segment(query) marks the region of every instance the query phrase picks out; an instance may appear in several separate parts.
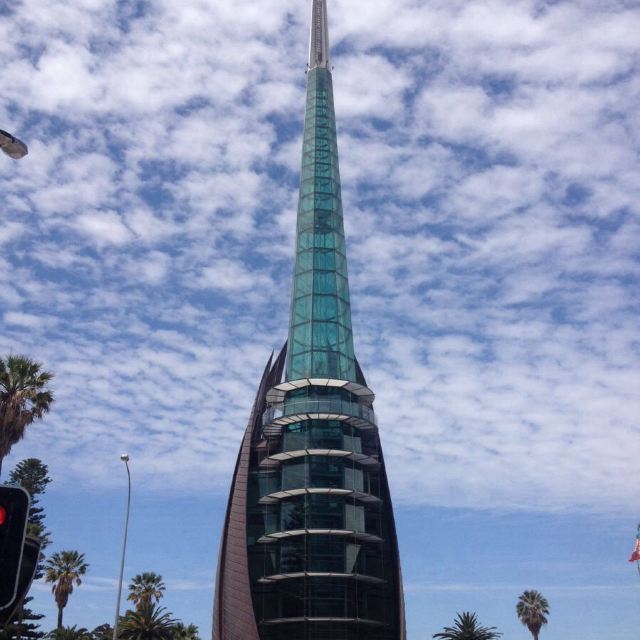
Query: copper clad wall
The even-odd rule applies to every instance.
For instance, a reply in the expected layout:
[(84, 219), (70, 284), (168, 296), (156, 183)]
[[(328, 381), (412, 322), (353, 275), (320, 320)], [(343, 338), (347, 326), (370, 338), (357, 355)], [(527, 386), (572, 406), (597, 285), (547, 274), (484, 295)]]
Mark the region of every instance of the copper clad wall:
[(396, 602), (396, 615), (395, 626), (398, 640), (406, 640), (406, 630), (405, 609), (402, 574), (397, 535), (390, 492), (384, 459), (381, 445), (380, 448), (381, 475), (380, 474), (382, 494), (386, 504), (386, 517), (391, 539), (391, 544), (396, 582), (396, 590), (395, 594)]
[(214, 605), (213, 640), (260, 640), (254, 613), (250, 585), (247, 548), (247, 507), (248, 479), (252, 439), (265, 407), (265, 395), (274, 380), (282, 375), (285, 348), (274, 365), (271, 357), (267, 364), (254, 403), (237, 461), (231, 488), (220, 548)]
[(255, 405), (242, 443), (232, 482), (220, 550), (214, 608), (213, 640), (260, 640), (254, 617), (249, 579), (246, 539), (246, 509), (248, 474), (252, 433), (256, 410)]

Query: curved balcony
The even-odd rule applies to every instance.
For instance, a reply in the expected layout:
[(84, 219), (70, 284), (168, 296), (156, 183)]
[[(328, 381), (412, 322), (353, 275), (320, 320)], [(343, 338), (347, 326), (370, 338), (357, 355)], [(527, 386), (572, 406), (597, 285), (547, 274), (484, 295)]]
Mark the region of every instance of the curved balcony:
[(306, 622), (353, 624), (367, 625), (373, 627), (379, 627), (384, 626), (384, 623), (378, 621), (362, 618), (350, 618), (328, 617), (298, 617), (294, 618), (284, 618), (265, 620), (261, 621), (261, 625), (294, 624), (298, 624)]
[(380, 464), (377, 457), (369, 456), (365, 454), (349, 451), (337, 449), (303, 449), (299, 450), (283, 452), (269, 456), (261, 461), (260, 466), (269, 467), (273, 467), (275, 463), (279, 463), (286, 462), (290, 460), (308, 456), (316, 456), (337, 457), (350, 460), (370, 469)]
[(371, 494), (355, 490), (336, 488), (301, 488), (297, 489), (292, 489), (275, 492), (262, 497), (259, 501), (259, 504), (273, 504), (292, 497), (309, 494), (334, 495), (348, 497), (352, 497), (360, 502), (371, 503), (379, 503), (383, 502), (380, 498)]
[(375, 414), (370, 406), (354, 402), (339, 400), (301, 398), (270, 407), (264, 412), (262, 420), (264, 435), (280, 435), (282, 426), (312, 419), (331, 420), (338, 420), (349, 424), (359, 429), (374, 429), (377, 425)]
[(321, 572), (310, 572), (302, 572), (278, 574), (267, 576), (258, 580), (259, 583), (265, 584), (293, 579), (320, 577), (337, 578), (353, 580), (374, 584), (385, 584), (386, 580), (376, 577), (363, 574), (353, 573)]
[(297, 530), (282, 531), (266, 534), (257, 540), (258, 543), (266, 543), (264, 544), (274, 543), (282, 539), (310, 535), (326, 535), (352, 538), (357, 541), (377, 543), (382, 543), (382, 538), (374, 535), (363, 532), (359, 532), (351, 530), (333, 529), (299, 529)]
[(342, 380), (319, 378), (307, 378), (298, 380), (284, 382), (273, 387), (267, 392), (266, 399), (269, 404), (279, 404), (285, 401), (287, 392), (311, 386), (320, 387), (326, 387), (338, 389), (344, 389), (352, 393), (362, 399), (366, 403), (371, 404), (374, 400), (375, 396), (373, 392), (365, 386), (352, 382)]

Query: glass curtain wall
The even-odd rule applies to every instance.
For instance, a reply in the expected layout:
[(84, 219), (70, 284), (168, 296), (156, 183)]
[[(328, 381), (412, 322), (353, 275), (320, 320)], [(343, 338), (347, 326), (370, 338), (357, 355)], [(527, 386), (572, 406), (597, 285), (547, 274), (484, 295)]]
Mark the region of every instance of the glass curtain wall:
[(313, 377), (355, 380), (355, 361), (353, 344), (346, 254), (331, 72), (324, 68), (315, 68), (308, 73), (308, 81), (297, 228), (297, 241), (288, 348), (286, 379), (291, 380)]
[[(380, 445), (376, 428), (359, 429), (343, 421), (314, 417), (283, 426), (279, 435), (266, 439), (252, 466), (248, 532), (251, 581), (261, 640), (384, 640), (395, 639), (387, 613), (395, 609), (394, 590), (397, 586), (386, 524), (389, 506), (380, 496)], [(338, 396), (344, 401), (367, 404), (349, 392), (310, 387), (289, 393), (283, 403), (298, 402), (302, 398)], [(296, 456), (280, 460), (284, 452), (296, 452)]]

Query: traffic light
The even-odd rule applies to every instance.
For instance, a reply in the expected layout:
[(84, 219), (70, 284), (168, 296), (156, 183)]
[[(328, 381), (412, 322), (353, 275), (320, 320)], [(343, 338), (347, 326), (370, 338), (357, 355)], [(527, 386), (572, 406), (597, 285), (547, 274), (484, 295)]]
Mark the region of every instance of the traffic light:
[(30, 497), (27, 491), (20, 487), (0, 486), (0, 612), (10, 607), (16, 598), (21, 565), (25, 540), (26, 528), (30, 504)]
[(9, 607), (0, 610), (0, 626), (4, 626), (14, 618), (16, 612), (23, 602), (31, 586), (40, 558), (41, 541), (27, 536), (24, 543), (22, 558), (17, 583), (16, 595), (13, 601)]

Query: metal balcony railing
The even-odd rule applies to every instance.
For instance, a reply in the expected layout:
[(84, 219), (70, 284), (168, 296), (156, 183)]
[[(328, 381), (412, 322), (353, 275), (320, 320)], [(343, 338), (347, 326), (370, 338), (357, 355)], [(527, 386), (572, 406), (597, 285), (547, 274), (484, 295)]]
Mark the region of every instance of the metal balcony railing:
[(377, 425), (375, 414), (371, 407), (363, 404), (337, 399), (324, 399), (303, 398), (287, 401), (282, 404), (270, 407), (263, 413), (263, 425), (266, 426), (274, 423), (279, 424), (287, 424), (295, 421), (286, 418), (309, 415), (345, 416), (356, 419), (355, 422), (363, 421), (373, 426)]

